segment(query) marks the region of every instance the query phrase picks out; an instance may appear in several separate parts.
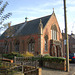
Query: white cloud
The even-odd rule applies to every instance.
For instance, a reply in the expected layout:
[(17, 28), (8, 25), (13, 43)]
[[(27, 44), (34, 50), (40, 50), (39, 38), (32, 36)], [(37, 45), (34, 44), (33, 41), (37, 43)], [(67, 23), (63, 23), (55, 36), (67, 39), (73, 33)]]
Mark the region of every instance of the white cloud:
[(70, 4), (71, 5), (75, 5), (75, 0), (68, 0), (66, 1), (67, 5)]
[[(39, 1), (39, 5), (37, 6), (38, 5), (34, 6), (29, 7), (31, 6), (25, 7), (20, 6), (18, 9), (14, 10), (11, 11), (13, 15), (12, 14), (12, 18), (11, 18), (7, 21), (12, 21), (12, 25), (17, 24), (23, 22), (24, 22), (24, 18), (26, 17), (30, 18), (27, 20), (31, 20), (39, 17), (45, 16), (51, 14), (52, 14), (53, 10), (52, 8), (55, 8), (55, 13), (59, 24), (61, 31), (63, 29), (64, 31), (64, 9), (63, 0), (48, 0), (48, 1), (41, 3)], [(68, 22), (68, 26), (70, 25), (70, 27), (68, 27), (68, 30), (69, 34), (70, 33), (72, 29), (72, 25), (71, 27), (72, 24), (75, 20), (74, 19), (75, 15), (73, 15), (75, 11), (74, 8), (75, 10), (75, 0), (67, 0), (67, 14)]]
[(75, 12), (74, 8), (75, 10), (75, 6), (70, 6), (68, 7), (67, 8), (68, 12), (73, 12), (74, 13)]

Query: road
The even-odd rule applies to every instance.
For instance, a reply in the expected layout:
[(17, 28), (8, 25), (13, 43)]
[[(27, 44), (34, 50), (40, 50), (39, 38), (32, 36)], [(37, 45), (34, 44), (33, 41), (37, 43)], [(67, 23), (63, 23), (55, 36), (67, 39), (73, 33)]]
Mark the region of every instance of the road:
[(74, 72), (74, 74), (72, 75), (75, 75), (75, 63), (70, 63), (70, 75)]
[(75, 75), (75, 63), (70, 63), (70, 71), (68, 72), (61, 71), (50, 69), (42, 68), (42, 75)]

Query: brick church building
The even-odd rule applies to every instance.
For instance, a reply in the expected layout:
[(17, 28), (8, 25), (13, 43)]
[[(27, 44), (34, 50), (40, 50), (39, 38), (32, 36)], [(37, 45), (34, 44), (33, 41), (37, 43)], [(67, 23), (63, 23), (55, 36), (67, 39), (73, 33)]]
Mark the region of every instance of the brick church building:
[[(61, 30), (60, 30), (58, 22), (55, 14), (53, 10), (53, 13), (50, 15), (39, 18), (29, 21), (28, 22), (26, 18), (26, 21), (23, 23), (22, 23), (12, 26), (11, 27), (9, 23), (9, 28), (1, 35), (0, 40), (0, 47), (3, 47), (3, 51), (3, 52), (8, 53), (16, 51), (14, 52), (20, 52), (20, 53), (28, 51), (33, 53), (34, 55), (43, 54), (41, 55), (50, 54), (52, 56), (57, 56), (55, 57), (63, 56), (63, 52), (62, 37)], [(2, 49), (0, 49), (1, 52), (2, 50)]]

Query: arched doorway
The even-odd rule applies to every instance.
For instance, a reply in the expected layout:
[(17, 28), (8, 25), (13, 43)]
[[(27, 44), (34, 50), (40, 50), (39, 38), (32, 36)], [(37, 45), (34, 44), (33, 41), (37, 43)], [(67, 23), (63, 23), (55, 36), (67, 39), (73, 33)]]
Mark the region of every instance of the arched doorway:
[(57, 56), (56, 53), (57, 55), (56, 50), (56, 46), (54, 45), (52, 45), (51, 50), (51, 56)]
[(57, 57), (61, 57), (62, 55), (61, 49), (60, 45), (58, 45), (56, 46), (57, 52)]

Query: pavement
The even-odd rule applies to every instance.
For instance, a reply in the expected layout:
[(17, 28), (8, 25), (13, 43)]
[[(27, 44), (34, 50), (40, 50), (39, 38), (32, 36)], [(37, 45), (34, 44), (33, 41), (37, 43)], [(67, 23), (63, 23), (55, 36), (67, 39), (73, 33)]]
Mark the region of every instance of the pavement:
[(44, 68), (42, 68), (42, 75), (75, 75), (75, 62), (74, 64), (70, 64), (70, 69), (69, 70), (71, 71), (68, 72), (56, 70)]
[[(42, 68), (42, 74), (40, 75), (75, 75), (75, 62), (74, 64), (70, 64), (70, 71), (68, 72), (57, 70), (45, 68)], [(19, 72), (16, 73), (12, 75), (25, 75), (23, 73)]]

